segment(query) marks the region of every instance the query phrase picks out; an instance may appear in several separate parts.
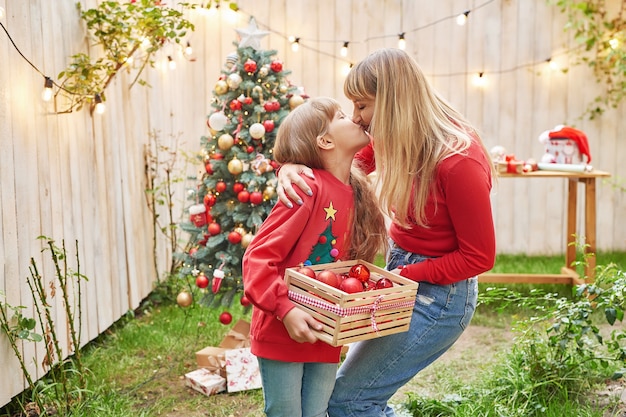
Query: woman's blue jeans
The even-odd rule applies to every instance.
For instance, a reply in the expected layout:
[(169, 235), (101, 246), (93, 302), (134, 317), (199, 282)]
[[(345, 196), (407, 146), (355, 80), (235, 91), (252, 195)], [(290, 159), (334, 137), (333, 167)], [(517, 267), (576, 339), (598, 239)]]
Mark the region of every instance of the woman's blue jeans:
[(328, 400), (333, 390), (337, 368), (337, 363), (307, 363), (285, 362), (258, 358), (262, 381), (265, 406), (264, 411), (268, 417), (326, 417)]
[[(397, 390), (412, 379), (416, 374), (433, 362), (449, 349), (469, 324), (476, 307), (477, 295), (477, 278), (475, 277), (450, 285), (435, 285), (420, 281), (409, 330), (405, 332), (359, 342), (351, 346), (346, 359), (339, 369), (335, 386), (329, 404), (328, 417), (388, 417), (396, 415), (387, 403)], [(425, 257), (405, 251), (393, 244), (387, 264), (387, 269), (391, 270), (400, 265), (412, 264), (423, 261)]]

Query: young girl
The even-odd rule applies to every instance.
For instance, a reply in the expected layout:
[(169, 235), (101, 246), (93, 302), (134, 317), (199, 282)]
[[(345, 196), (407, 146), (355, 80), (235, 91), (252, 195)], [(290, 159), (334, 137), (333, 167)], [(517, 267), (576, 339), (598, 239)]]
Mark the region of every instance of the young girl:
[(315, 264), (354, 259), (372, 261), (376, 254), (384, 250), (386, 235), (383, 218), (367, 179), (358, 169), (352, 166), (354, 154), (369, 143), (369, 137), (362, 128), (343, 113), (338, 102), (329, 98), (311, 99), (293, 110), (282, 122), (278, 131), (274, 149), (274, 159), (280, 163), (298, 163), (314, 168), (315, 179), (305, 178), (315, 195), (297, 208), (290, 208), (278, 202), (264, 222), (243, 257), (243, 276), (245, 293), (254, 305), (251, 330), (251, 350), (258, 357), (262, 379), (266, 413), (267, 417), (325, 417), (328, 401), (333, 389), (341, 348), (331, 346), (317, 339), (311, 329), (321, 330), (322, 326), (309, 314), (297, 308), (288, 297), (288, 288), (284, 280), (285, 269), (307, 263)]

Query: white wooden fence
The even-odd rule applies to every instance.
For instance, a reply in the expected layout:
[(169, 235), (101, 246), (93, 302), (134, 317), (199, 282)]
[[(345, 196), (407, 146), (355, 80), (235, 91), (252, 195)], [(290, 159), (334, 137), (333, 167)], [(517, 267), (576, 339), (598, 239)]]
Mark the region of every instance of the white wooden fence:
[[(601, 90), (586, 67), (572, 66), (567, 51), (576, 46), (563, 30), (565, 18), (545, 1), (471, 0), (239, 0), (240, 11), (193, 11), (187, 15), (197, 28), (189, 37), (195, 60), (184, 60), (177, 55), (177, 70), (152, 69), (146, 74), (151, 88), (136, 86), (129, 90), (130, 75), (121, 73), (107, 90), (107, 113), (92, 118), (87, 110), (66, 114), (53, 114), (54, 107), (39, 100), (44, 78), (17, 53), (5, 33), (0, 31), (0, 255), (4, 258), (0, 287), (8, 304), (32, 306), (32, 297), (26, 281), (30, 259), (34, 258), (49, 281), (53, 278), (52, 265), (36, 236), (44, 235), (66, 243), (73, 264), (74, 241), (78, 241), (82, 272), (90, 278), (83, 291), (82, 345), (96, 337), (149, 294), (158, 276), (169, 269), (170, 251), (164, 236), (155, 235), (144, 195), (146, 177), (144, 152), (152, 133), (165, 145), (174, 146), (177, 137), (187, 152), (198, 152), (200, 137), (207, 133), (205, 122), (217, 78), (236, 37), (234, 29), (246, 27), (252, 15), (261, 29), (271, 32), (260, 42), (263, 48), (276, 50), (293, 83), (304, 87), (310, 96), (327, 95), (340, 99), (349, 113), (352, 108), (341, 92), (345, 68), (379, 47), (397, 47), (399, 34), (404, 32), (407, 51), (414, 55), (438, 90), (478, 126), (489, 148), (499, 144), (521, 159), (540, 158), (543, 150), (536, 137), (542, 132), (564, 122), (588, 133), (594, 166), (614, 176), (598, 184), (598, 225), (597, 246), (599, 250), (626, 250), (625, 166), (621, 132), (626, 130), (625, 106), (593, 121), (577, 119), (588, 103)], [(561, 180), (500, 180), (493, 198), (499, 253), (556, 254), (564, 252), (566, 182)], [(6, 14), (1, 21), (20, 50), (41, 72), (54, 78), (68, 64), (70, 55), (89, 51), (90, 46), (73, 0), (0, 0)], [(0, 336), (0, 407), (25, 388), (18, 364), (4, 336)], [(32, 375), (42, 377), (42, 347), (27, 342), (22, 349)], [(68, 352), (66, 319), (59, 298), (55, 306), (58, 331)], [(177, 190), (177, 214), (185, 205), (186, 184)], [(466, 25), (458, 26), (454, 17), (470, 9)], [(569, 72), (551, 71), (545, 62), (548, 58)], [(476, 88), (471, 79), (481, 72), (486, 85)], [(300, 50), (293, 52), (288, 36), (299, 37)], [(97, 0), (80, 0), (83, 8), (95, 7)], [(340, 56), (340, 47), (348, 41), (348, 56)]]

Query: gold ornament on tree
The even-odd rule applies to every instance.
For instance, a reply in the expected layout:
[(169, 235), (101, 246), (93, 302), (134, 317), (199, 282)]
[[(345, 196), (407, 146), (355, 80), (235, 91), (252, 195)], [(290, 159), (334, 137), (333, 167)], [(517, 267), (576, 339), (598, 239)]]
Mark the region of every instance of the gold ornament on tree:
[(233, 158), (228, 164), (228, 171), (233, 175), (238, 175), (242, 173), (243, 171), (243, 165), (242, 161), (236, 158)]

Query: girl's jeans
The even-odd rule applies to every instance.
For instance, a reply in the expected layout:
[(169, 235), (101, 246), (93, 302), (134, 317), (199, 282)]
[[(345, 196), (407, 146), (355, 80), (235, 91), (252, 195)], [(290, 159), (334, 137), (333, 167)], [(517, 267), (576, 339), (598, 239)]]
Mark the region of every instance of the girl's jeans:
[[(369, 417), (396, 416), (387, 403), (397, 390), (412, 379), (417, 373), (432, 363), (450, 348), (469, 324), (476, 307), (477, 295), (477, 277), (472, 278), (449, 285), (436, 285), (420, 281), (409, 330), (405, 332), (359, 342), (351, 346), (346, 359), (339, 369), (335, 386), (329, 404), (328, 417)], [(423, 261), (426, 257), (404, 251), (396, 245), (392, 245), (386, 269), (392, 270), (401, 265), (411, 264)]]
[(333, 389), (337, 368), (337, 363), (305, 363), (285, 362), (258, 358), (262, 381), (265, 406), (264, 411), (268, 417), (325, 417), (329, 398)]

